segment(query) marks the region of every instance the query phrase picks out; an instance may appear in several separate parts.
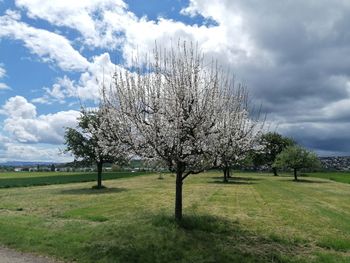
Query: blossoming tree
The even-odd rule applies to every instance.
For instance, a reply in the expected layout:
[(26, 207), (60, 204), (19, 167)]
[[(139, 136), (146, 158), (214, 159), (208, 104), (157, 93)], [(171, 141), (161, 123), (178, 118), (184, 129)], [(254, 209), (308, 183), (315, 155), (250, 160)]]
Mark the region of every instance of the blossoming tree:
[(231, 167), (243, 159), (253, 150), (257, 151), (260, 149), (259, 142), (259, 138), (263, 129), (264, 121), (259, 121), (259, 117), (253, 118), (250, 116), (248, 98), (248, 93), (245, 87), (240, 84), (236, 87), (233, 80), (227, 79), (221, 91), (220, 102), (220, 116), (217, 120), (216, 126), (216, 137), (214, 141), (212, 141), (215, 159), (215, 166), (223, 169), (223, 181), (228, 182)]
[[(189, 175), (199, 173), (206, 169), (213, 167), (215, 159), (215, 143), (218, 139), (218, 128), (221, 124), (222, 112), (222, 102), (224, 102), (226, 80), (222, 71), (214, 61), (206, 61), (196, 45), (179, 42), (176, 47), (169, 50), (162, 50), (156, 46), (152, 55), (142, 63), (136, 60), (131, 71), (119, 70), (115, 73), (115, 87), (106, 100), (109, 107), (113, 109), (114, 114), (108, 117), (110, 123), (116, 122), (125, 125), (124, 143), (130, 146), (134, 153), (144, 158), (153, 158), (163, 161), (172, 172), (176, 173), (175, 218), (180, 221), (182, 217), (182, 200), (183, 182)], [(233, 97), (224, 103), (242, 103)], [(229, 117), (240, 118), (231, 114)], [(233, 106), (242, 109), (239, 105)]]
[[(65, 137), (66, 151), (72, 153), (76, 159), (80, 159), (87, 163), (96, 163), (97, 169), (97, 183), (96, 188), (98, 189), (103, 188), (102, 183), (102, 172), (103, 164), (107, 162), (115, 162), (122, 163), (126, 162), (128, 155), (124, 152), (124, 147), (120, 140), (113, 139), (112, 141), (107, 137), (106, 129), (102, 129), (105, 114), (108, 112), (103, 106), (95, 110), (90, 110), (82, 109), (78, 122), (78, 126), (75, 128), (67, 128), (66, 130)], [(119, 126), (114, 125), (114, 129)]]

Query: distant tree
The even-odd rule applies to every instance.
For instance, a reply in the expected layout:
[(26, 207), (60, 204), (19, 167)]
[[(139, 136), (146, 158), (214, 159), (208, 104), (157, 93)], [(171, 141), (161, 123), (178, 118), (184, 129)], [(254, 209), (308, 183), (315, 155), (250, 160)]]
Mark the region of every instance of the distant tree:
[(101, 146), (102, 137), (100, 127), (104, 119), (105, 109), (101, 107), (97, 110), (82, 110), (79, 119), (78, 126), (75, 128), (67, 128), (66, 130), (65, 137), (66, 151), (71, 153), (78, 159), (88, 164), (96, 163), (97, 167), (97, 184), (96, 188), (103, 188), (102, 183), (102, 172), (103, 164), (107, 162), (115, 162), (120, 163), (124, 162), (127, 158), (122, 144), (117, 141), (113, 141), (113, 145), (110, 147), (106, 147), (105, 143)]
[(51, 172), (55, 171), (56, 168), (54, 164), (51, 164), (50, 169), (50, 171), (53, 171)]
[(296, 181), (298, 180), (297, 175), (297, 173), (300, 169), (305, 168), (315, 168), (320, 167), (320, 162), (316, 154), (307, 150), (304, 148), (300, 146), (294, 145), (296, 146), (289, 146), (282, 151), (279, 155), (277, 155), (276, 159), (273, 165), (276, 167), (283, 168), (289, 168), (293, 169), (294, 175), (294, 180)]
[(253, 161), (255, 165), (268, 165), (272, 170), (274, 175), (278, 177), (277, 167), (273, 165), (278, 154), (280, 154), (286, 147), (295, 145), (294, 140), (283, 136), (275, 132), (268, 132), (270, 133), (263, 134), (260, 139), (261, 151), (257, 152), (253, 152)]
[(111, 170), (114, 172), (120, 171), (121, 170), (121, 166), (117, 164), (114, 164), (111, 166)]
[(250, 111), (248, 103), (248, 93), (245, 87), (241, 85), (235, 88), (233, 81), (224, 81), (228, 84), (221, 91), (220, 102), (221, 106), (219, 107), (220, 117), (215, 125), (216, 129), (215, 133), (217, 137), (211, 142), (214, 144), (212, 148), (214, 150), (213, 154), (215, 157), (215, 166), (221, 168), (223, 171), (223, 182), (227, 183), (229, 178), (231, 177), (231, 167), (242, 162), (253, 149), (258, 150), (259, 146), (258, 142), (262, 131), (264, 122), (259, 122), (258, 118), (254, 119), (250, 117)]

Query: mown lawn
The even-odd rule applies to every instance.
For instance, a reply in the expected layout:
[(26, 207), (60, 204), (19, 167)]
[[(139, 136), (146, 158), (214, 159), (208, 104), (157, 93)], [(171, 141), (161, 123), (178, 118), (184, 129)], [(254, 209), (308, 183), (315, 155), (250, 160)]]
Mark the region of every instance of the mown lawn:
[(219, 172), (189, 176), (184, 185), (184, 220), (180, 226), (173, 221), (174, 187), (174, 177), (167, 175), (160, 181), (157, 175), (151, 175), (105, 181), (107, 188), (101, 191), (91, 189), (92, 183), (77, 183), (17, 188), (0, 188), (0, 243), (21, 250), (53, 256), (61, 260), (81, 262), (350, 262), (350, 185), (317, 178), (305, 178), (300, 182), (293, 182), (291, 177), (277, 177), (247, 173), (236, 174), (229, 184), (222, 184)]
[[(83, 173), (75, 172), (13, 172), (9, 173), (0, 173), (0, 188), (21, 187), (58, 184), (64, 184), (78, 182), (87, 182), (96, 181), (97, 177), (96, 172), (87, 172)], [(123, 178), (136, 176), (147, 173), (143, 172), (137, 172), (133, 173), (129, 172), (107, 172), (103, 174), (103, 180), (107, 180)]]
[(350, 185), (350, 172), (318, 172), (316, 173), (309, 173), (305, 174), (305, 176), (321, 178), (327, 179), (335, 181), (345, 183), (349, 183)]

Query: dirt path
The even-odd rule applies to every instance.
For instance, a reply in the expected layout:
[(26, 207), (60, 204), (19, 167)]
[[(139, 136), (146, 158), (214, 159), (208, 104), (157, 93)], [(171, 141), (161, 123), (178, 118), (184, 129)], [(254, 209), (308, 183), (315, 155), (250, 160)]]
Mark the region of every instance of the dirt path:
[(34, 254), (24, 253), (18, 252), (14, 250), (2, 247), (0, 247), (0, 263), (59, 263), (59, 262), (45, 257), (33, 255)]

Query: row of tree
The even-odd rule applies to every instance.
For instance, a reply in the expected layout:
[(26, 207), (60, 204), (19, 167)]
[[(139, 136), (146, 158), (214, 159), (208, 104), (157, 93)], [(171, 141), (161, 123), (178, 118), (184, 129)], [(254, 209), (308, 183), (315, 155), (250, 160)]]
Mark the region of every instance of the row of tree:
[[(78, 129), (68, 129), (66, 135), (67, 147), (74, 155), (98, 163), (98, 187), (102, 187), (101, 179), (102, 165), (104, 161), (123, 162), (133, 156), (160, 161), (176, 174), (175, 219), (182, 220), (182, 194), (183, 182), (189, 175), (198, 173), (211, 168), (222, 168), (224, 176), (224, 182), (228, 180), (232, 166), (253, 152), (257, 153), (256, 160), (266, 160), (274, 155), (268, 162), (271, 166), (280, 150), (261, 143), (264, 123), (250, 110), (247, 90), (243, 85), (235, 83), (234, 79), (217, 65), (216, 61), (207, 61), (195, 45), (179, 42), (176, 49), (163, 50), (155, 46), (153, 54), (141, 63), (136, 59), (129, 71), (121, 69), (115, 72), (113, 85), (108, 89), (104, 88), (102, 102), (98, 109), (89, 111), (83, 110)], [(268, 156), (266, 152), (267, 147), (271, 151)]]

